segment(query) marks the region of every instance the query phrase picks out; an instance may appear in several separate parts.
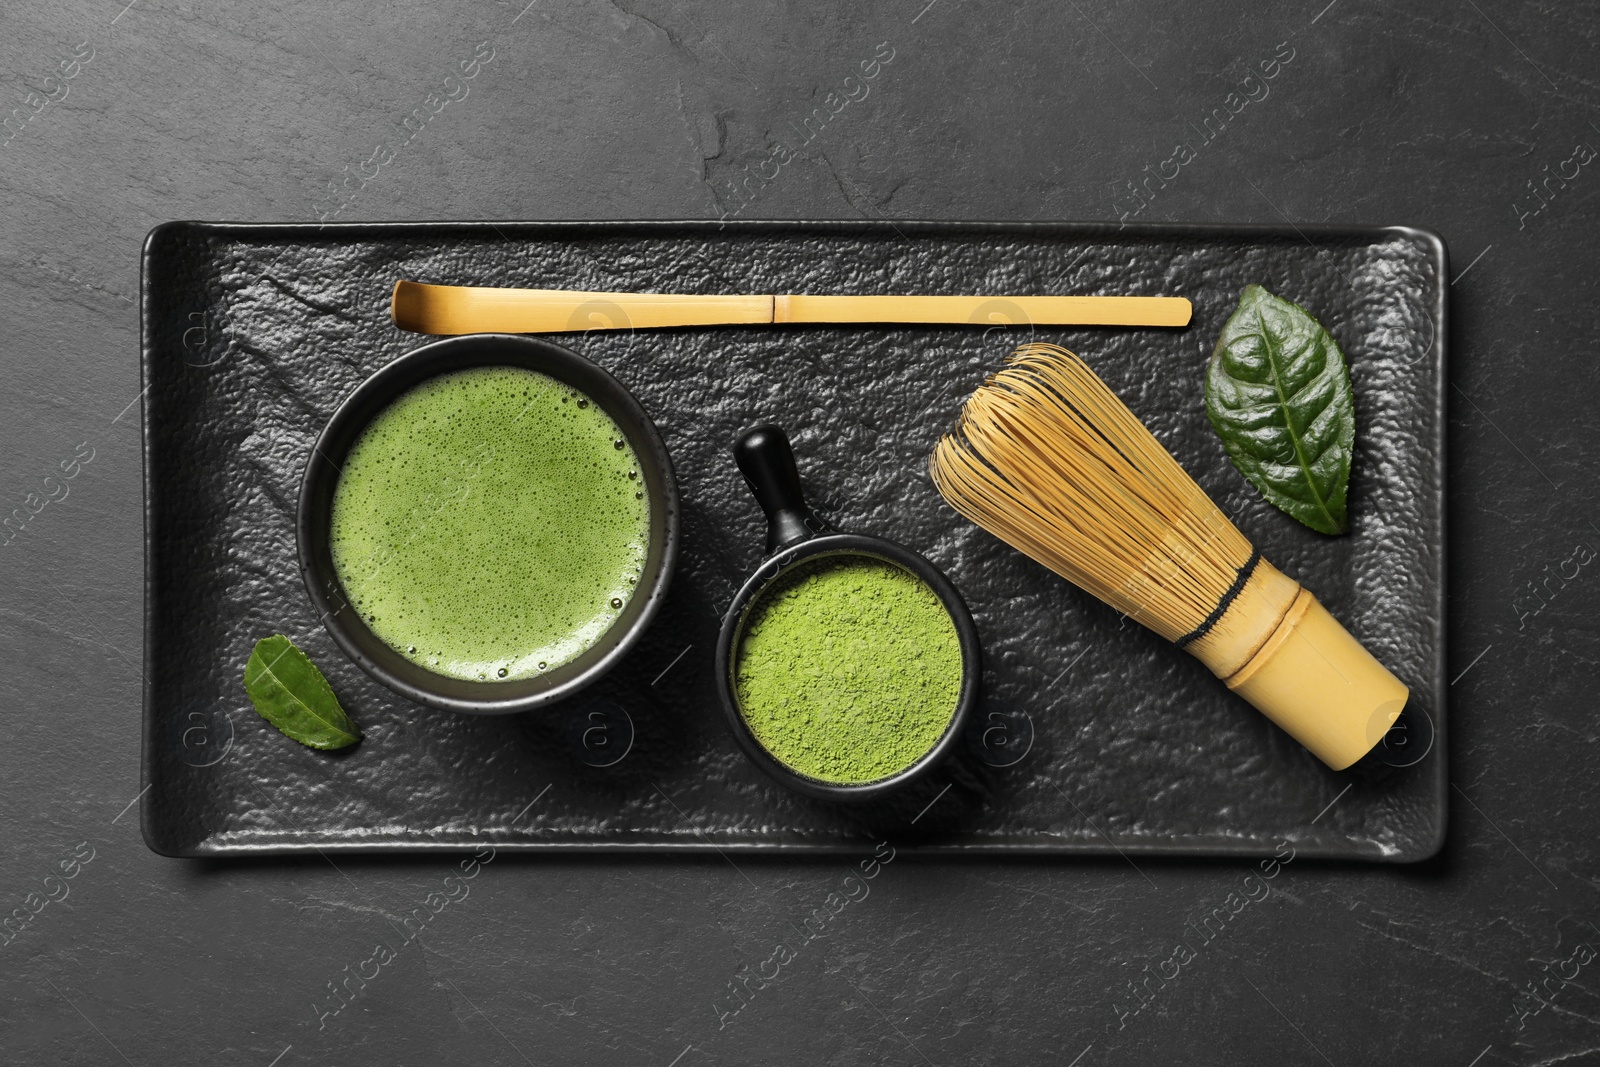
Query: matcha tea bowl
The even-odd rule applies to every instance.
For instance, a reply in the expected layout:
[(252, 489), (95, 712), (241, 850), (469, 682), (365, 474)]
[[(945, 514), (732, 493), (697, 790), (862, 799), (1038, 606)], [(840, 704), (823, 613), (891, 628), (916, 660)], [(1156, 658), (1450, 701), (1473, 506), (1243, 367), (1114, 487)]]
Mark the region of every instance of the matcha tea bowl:
[(963, 599), (945, 575), (923, 556), (884, 538), (834, 531), (806, 507), (791, 446), (781, 427), (763, 424), (744, 433), (734, 445), (734, 457), (768, 522), (766, 557), (757, 572), (743, 584), (723, 618), (715, 655), (715, 671), (723, 710), (738, 745), (759, 768), (782, 785), (812, 798), (842, 801), (874, 800), (923, 779), (951, 751), (979, 694), (983, 667), (976, 628)]
[(651, 419), (631, 393), (606, 371), (568, 349), (528, 336), (481, 334), (438, 340), (399, 358), (373, 374), (342, 403), (318, 438), (305, 466), (297, 513), (298, 560), (311, 601), (333, 639), (366, 672), (400, 695), (434, 708), (476, 715), (528, 711), (581, 690), (620, 662), (648, 627), (669, 587), (679, 545), (679, 500), (670, 457)]

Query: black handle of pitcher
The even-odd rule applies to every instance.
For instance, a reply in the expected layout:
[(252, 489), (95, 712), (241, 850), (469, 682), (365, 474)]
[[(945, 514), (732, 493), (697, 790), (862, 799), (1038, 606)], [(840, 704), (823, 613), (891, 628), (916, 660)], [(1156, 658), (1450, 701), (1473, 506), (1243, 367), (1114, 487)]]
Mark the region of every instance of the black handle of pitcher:
[(762, 424), (745, 431), (733, 446), (734, 459), (747, 484), (768, 521), (767, 554), (771, 555), (781, 549), (808, 539), (831, 528), (811, 511), (805, 503), (799, 474), (790, 442), (782, 428), (773, 424)]

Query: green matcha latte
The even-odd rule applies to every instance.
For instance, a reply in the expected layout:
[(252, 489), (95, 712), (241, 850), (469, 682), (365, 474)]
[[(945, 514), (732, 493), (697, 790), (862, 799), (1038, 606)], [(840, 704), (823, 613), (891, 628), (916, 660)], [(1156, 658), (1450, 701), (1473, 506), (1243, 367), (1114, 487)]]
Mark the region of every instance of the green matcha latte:
[(649, 546), (650, 509), (637, 456), (614, 420), (585, 395), (547, 375), (516, 367), (484, 367), (442, 375), (411, 389), (378, 415), (348, 453), (332, 504), (330, 539), (334, 568), (354, 607), (379, 637), (409, 660), (437, 673), (467, 680), (510, 680), (536, 676), (573, 660), (597, 642), (617, 619), (637, 589)]

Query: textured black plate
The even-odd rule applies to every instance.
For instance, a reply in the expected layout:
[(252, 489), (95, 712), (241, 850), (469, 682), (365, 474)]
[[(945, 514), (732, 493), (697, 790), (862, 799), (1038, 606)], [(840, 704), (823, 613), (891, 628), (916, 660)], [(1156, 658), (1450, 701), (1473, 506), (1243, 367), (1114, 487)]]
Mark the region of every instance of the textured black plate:
[[(949, 854), (1268, 854), (1285, 838), (1303, 855), (1406, 861), (1433, 854), (1444, 835), (1444, 246), (1413, 229), (1306, 229), (853, 222), (314, 225), (167, 224), (152, 233), (144, 258), (143, 353), (148, 548), (143, 826), (150, 847), (169, 855), (457, 848), (831, 852), (890, 837), (901, 847)], [(994, 327), (730, 328), (568, 334), (556, 338), (614, 372), (651, 412), (674, 455), (684, 503), (683, 547), (675, 586), (651, 632), (618, 671), (570, 702), (528, 715), (484, 719), (434, 711), (400, 700), (347, 661), (319, 625), (295, 568), (294, 505), (306, 451), (339, 402), (373, 370), (425, 341), (391, 326), (386, 301), (396, 277), (443, 283), (702, 292), (1130, 293), (1188, 295), (1196, 310), (1187, 330)], [(1438, 730), (1431, 751), (1416, 766), (1332, 773), (1182, 653), (974, 528), (942, 505), (925, 474), (926, 455), (965, 397), (1016, 343), (1037, 336), (1083, 354), (1278, 567), (1301, 580), (1407, 684)], [(844, 808), (788, 794), (751, 767), (726, 731), (708, 672), (720, 613), (762, 552), (763, 523), (727, 452), (738, 431), (764, 419), (783, 423), (794, 439), (811, 500), (843, 527), (894, 539), (932, 558), (966, 595), (985, 643), (986, 694), (968, 744), (928, 786), (882, 807)], [(1200, 389), (1212, 342), (1245, 284), (1256, 281), (1315, 312), (1341, 343), (1353, 369), (1358, 425), (1349, 537), (1326, 539), (1272, 509), (1234, 472), (1206, 421)], [(291, 635), (320, 665), (367, 736), (353, 751), (330, 756), (296, 746), (255, 715), (239, 681), (253, 642), (274, 631)]]

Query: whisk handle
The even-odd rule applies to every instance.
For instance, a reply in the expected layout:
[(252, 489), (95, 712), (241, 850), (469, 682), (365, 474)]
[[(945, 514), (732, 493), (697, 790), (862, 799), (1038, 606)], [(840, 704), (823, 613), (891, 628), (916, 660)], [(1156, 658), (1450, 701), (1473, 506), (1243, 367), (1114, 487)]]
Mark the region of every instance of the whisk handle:
[(790, 443), (782, 428), (773, 424), (762, 424), (745, 431), (732, 447), (737, 466), (768, 520), (767, 554), (771, 554), (829, 529), (805, 504), (800, 478)]

